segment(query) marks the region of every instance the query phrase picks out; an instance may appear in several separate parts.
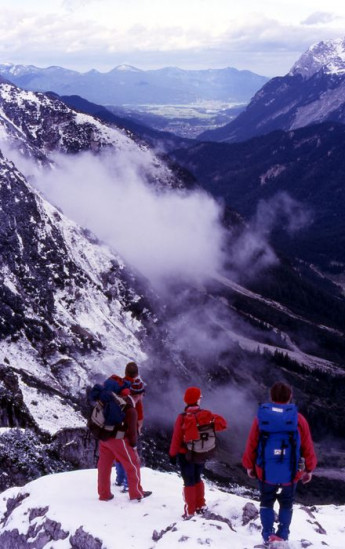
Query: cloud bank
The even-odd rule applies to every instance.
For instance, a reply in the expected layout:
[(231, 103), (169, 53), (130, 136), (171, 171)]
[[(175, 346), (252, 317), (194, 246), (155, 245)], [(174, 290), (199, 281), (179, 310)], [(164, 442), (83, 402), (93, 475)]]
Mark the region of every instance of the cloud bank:
[(142, 164), (135, 164), (131, 155), (122, 154), (116, 158), (105, 155), (96, 157), (86, 153), (73, 158), (57, 157), (57, 168), (36, 179), (36, 185), (52, 203), (59, 207), (70, 218), (90, 230), (100, 239), (117, 251), (127, 262), (138, 270), (155, 285), (176, 278), (187, 281), (200, 282), (211, 277), (213, 272), (222, 270), (224, 230), (220, 223), (221, 210), (218, 204), (204, 192), (198, 191), (190, 192), (168, 189), (167, 192), (159, 191), (145, 182), (140, 172), (145, 168)]
[(119, 64), (126, 63), (145, 69), (159, 68), (172, 65), (187, 69), (232, 67), (249, 70), (268, 76), (286, 74), (295, 62), (313, 43), (343, 36), (344, 12), (337, 1), (329, 0), (326, 13), (322, 2), (296, 2), (294, 6), (262, 2), (259, 6), (253, 1), (233, 6), (230, 11), (227, 0), (219, 0), (216, 6), (207, 1), (189, 0), (188, 4), (179, 0), (172, 3), (168, 0), (153, 3), (145, 0), (109, 1), (71, 0), (43, 3), (36, 0), (18, 0), (12, 8), (6, 0), (0, 0), (2, 15), (0, 23), (0, 56), (7, 62), (45, 66), (57, 65), (81, 71), (92, 70), (110, 70)]

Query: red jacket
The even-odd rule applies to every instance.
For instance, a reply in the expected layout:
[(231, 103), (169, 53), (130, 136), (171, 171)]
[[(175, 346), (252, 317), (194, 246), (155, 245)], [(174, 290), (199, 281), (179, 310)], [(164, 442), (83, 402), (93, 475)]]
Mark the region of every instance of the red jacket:
[[(138, 423), (142, 424), (143, 423), (144, 415), (143, 404), (142, 400), (140, 400), (136, 403), (135, 408), (137, 412)], [(128, 381), (133, 382), (133, 378), (129, 377), (130, 376), (125, 376), (124, 379)]]
[[(188, 451), (184, 442), (186, 428), (185, 424), (186, 414), (182, 413), (177, 416), (175, 423), (171, 442), (169, 451), (169, 455), (173, 457), (180, 453), (184, 454)], [(195, 413), (200, 411), (200, 413), (205, 415), (209, 415), (214, 422), (215, 431), (219, 431), (223, 430), (227, 428), (227, 423), (225, 419), (221, 416), (213, 413), (207, 410), (201, 410), (199, 406), (187, 406), (184, 412), (188, 412)]]
[[(306, 472), (311, 472), (316, 468), (317, 462), (309, 426), (307, 421), (302, 414), (298, 413), (298, 426), (301, 442), (301, 454), (305, 459), (305, 468)], [(251, 469), (256, 472), (257, 477), (262, 481), (263, 475), (262, 469), (256, 464), (257, 451), (259, 439), (259, 427), (258, 420), (256, 417), (252, 424), (250, 432), (248, 437), (244, 454), (242, 460), (242, 464), (247, 469)], [(293, 482), (297, 482), (302, 477), (303, 473), (298, 471)]]
[(137, 425), (138, 425), (137, 412), (131, 400), (128, 399), (131, 397), (127, 397), (127, 404), (124, 409), (125, 412), (125, 416), (123, 424), (118, 430), (124, 432), (124, 436), (132, 447), (136, 447), (137, 443), (138, 434), (138, 430)]

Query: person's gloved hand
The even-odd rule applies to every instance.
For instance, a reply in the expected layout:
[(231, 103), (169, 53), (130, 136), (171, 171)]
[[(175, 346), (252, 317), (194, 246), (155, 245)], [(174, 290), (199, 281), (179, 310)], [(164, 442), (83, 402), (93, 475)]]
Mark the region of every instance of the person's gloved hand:
[(170, 463), (173, 465), (176, 465), (177, 461), (177, 457), (175, 456), (169, 456)]
[(302, 483), (305, 484), (309, 483), (311, 481), (312, 477), (312, 473), (310, 472), (304, 472), (301, 478)]
[(248, 477), (252, 479), (256, 479), (257, 478), (254, 470), (252, 469), (247, 469), (247, 473)]

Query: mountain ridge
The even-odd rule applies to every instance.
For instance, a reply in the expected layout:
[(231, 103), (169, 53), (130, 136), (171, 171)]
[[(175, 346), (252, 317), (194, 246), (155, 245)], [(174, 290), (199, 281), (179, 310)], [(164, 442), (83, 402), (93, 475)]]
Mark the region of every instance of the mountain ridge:
[(271, 79), (257, 92), (243, 112), (236, 118), (228, 124), (216, 130), (210, 130), (198, 136), (198, 140), (233, 142), (244, 141), (260, 135), (267, 134), (278, 129), (287, 131), (313, 124), (327, 121), (345, 123), (345, 103), (344, 99), (345, 79), (345, 41), (337, 40), (326, 42), (321, 42), (308, 49), (294, 65), (287, 75)]
[(153, 70), (143, 70), (134, 68), (123, 70), (121, 65), (105, 73), (93, 70), (85, 73), (81, 73), (60, 67), (49, 67), (45, 69), (29, 66), (6, 64), (0, 64), (0, 74), (15, 84), (26, 89), (45, 92), (52, 91), (62, 95), (80, 95), (90, 101), (104, 105), (141, 104), (187, 104), (209, 100), (227, 101), (236, 103), (246, 103), (268, 78), (258, 75), (249, 71), (240, 71), (230, 67), (223, 69), (195, 70), (187, 70), (171, 67)]

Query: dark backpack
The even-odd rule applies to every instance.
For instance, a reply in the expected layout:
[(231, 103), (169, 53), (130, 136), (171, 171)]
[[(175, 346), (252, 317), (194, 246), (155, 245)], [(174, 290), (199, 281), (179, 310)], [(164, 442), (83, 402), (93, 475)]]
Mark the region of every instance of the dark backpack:
[(269, 403), (260, 405), (258, 410), (259, 436), (259, 442), (257, 454), (257, 465), (263, 469), (263, 480), (273, 484), (287, 484), (292, 482), (298, 470), (298, 464), (300, 457), (300, 437), (298, 429), (298, 411), (296, 405), (292, 404), (280, 404)]
[(102, 440), (104, 441), (116, 436), (117, 433), (124, 428), (125, 411), (124, 410), (127, 402), (117, 394), (101, 385), (97, 384), (91, 389), (89, 397), (92, 408), (90, 416), (87, 423), (88, 428), (93, 436), (98, 440)]
[(196, 412), (185, 412), (184, 415), (183, 427), (184, 435), (184, 443), (187, 449), (186, 457), (187, 461), (194, 463), (204, 463), (213, 457), (216, 449), (216, 438), (213, 414), (207, 410), (200, 410)]

